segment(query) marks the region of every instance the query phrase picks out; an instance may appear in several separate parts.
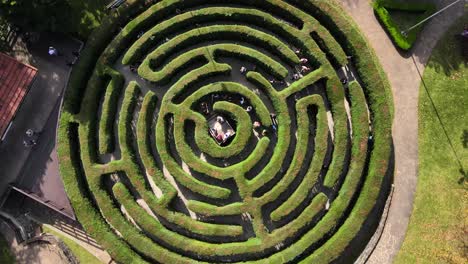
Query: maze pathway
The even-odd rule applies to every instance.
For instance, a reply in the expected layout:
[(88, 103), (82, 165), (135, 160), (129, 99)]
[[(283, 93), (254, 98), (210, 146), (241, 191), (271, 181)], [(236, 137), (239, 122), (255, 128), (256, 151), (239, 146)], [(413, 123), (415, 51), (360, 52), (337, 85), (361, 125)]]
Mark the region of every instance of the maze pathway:
[[(233, 263), (237, 262), (268, 263), (315, 263), (344, 262), (357, 257), (375, 230), (391, 181), (391, 130), (392, 106), (388, 84), (372, 51), (356, 28), (333, 2), (315, 1), (280, 1), (166, 0), (150, 5), (138, 2), (123, 9), (120, 17), (101, 29), (109, 38), (94, 46), (89, 44), (72, 74), (62, 113), (59, 140), (62, 177), (78, 218), (85, 228), (120, 262), (193, 263)], [(209, 120), (217, 116), (225, 118), (236, 132), (232, 140), (220, 146), (210, 134)]]

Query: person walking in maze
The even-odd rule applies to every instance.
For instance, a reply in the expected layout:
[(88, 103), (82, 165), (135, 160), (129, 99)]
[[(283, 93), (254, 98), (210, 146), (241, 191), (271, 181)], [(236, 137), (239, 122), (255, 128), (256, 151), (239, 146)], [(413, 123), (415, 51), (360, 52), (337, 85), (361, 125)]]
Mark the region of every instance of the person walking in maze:
[(50, 46), (48, 50), (48, 54), (51, 56), (59, 56), (59, 53), (57, 49), (52, 46)]
[(243, 66), (240, 68), (240, 72), (243, 74), (245, 74), (247, 72), (247, 68)]
[(276, 115), (275, 113), (270, 113), (270, 117), (272, 121), (272, 127), (275, 133), (277, 132), (278, 124), (277, 120)]
[(308, 67), (304, 65), (301, 67), (301, 73), (306, 73), (310, 71), (311, 69)]
[(270, 113), (270, 117), (272, 121), (272, 124), (277, 127), (278, 127), (278, 125), (277, 118), (275, 113)]

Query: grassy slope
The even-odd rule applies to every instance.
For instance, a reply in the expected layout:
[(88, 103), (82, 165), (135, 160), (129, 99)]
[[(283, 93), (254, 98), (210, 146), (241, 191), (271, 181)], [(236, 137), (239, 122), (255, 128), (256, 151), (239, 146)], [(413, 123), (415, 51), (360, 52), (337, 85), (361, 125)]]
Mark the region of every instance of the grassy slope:
[[(454, 35), (461, 32), (464, 24), (468, 24), (468, 16), (449, 30), (444, 38), (439, 42), (432, 55), (424, 73), (424, 83), (420, 90), (419, 115), (419, 172), (417, 189), (413, 211), (405, 241), (395, 263), (466, 263), (466, 251), (468, 227), (468, 202), (467, 181), (463, 182), (463, 174), (460, 170), (461, 165), (465, 170), (465, 174), (468, 167), (468, 113), (468, 65), (462, 61), (460, 42), (455, 39)], [(438, 121), (438, 114), (442, 121)]]
[(15, 259), (11, 253), (9, 249), (9, 247), (3, 236), (0, 235), (0, 263), (5, 264), (11, 264), (15, 263)]
[(80, 263), (93, 264), (103, 264), (100, 260), (90, 253), (85, 249), (75, 242), (67, 237), (45, 226), (43, 226), (44, 231), (53, 235), (61, 239), (73, 253), (79, 261)]

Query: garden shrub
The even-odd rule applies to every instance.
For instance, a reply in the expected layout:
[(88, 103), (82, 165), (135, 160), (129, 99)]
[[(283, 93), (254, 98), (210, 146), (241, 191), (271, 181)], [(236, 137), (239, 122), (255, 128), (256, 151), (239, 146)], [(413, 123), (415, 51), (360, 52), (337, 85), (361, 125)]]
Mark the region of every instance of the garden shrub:
[(114, 132), (115, 114), (116, 116), (118, 105), (118, 100), (122, 89), (124, 84), (124, 77), (119, 73), (111, 69), (110, 68), (108, 74), (112, 77), (106, 89), (104, 100), (102, 106), (100, 122), (99, 127), (99, 151), (101, 154), (112, 153), (114, 150), (115, 142)]
[(424, 12), (420, 15), (418, 15), (418, 21), (421, 21), (433, 14), (436, 10), (435, 5), (430, 3), (405, 2), (398, 0), (375, 0), (373, 3), (373, 8), (376, 15), (380, 22), (381, 22), (395, 44), (399, 48), (406, 51), (410, 50), (416, 40), (418, 35), (423, 27), (422, 25), (415, 28), (403, 35), (403, 30), (407, 30), (407, 29), (399, 27), (392, 18), (388, 10), (393, 10), (404, 11), (410, 13)]
[[(287, 263), (330, 263), (350, 254), (350, 248), (363, 248), (367, 242), (355, 238), (375, 210), (379, 212), (377, 197), (385, 197), (388, 190), (384, 180), (390, 168), (392, 100), (388, 83), (372, 51), (354, 24), (333, 1), (239, 0), (234, 7), (228, 0), (165, 0), (156, 2), (138, 1), (123, 9), (93, 34), (72, 74), (67, 90), (59, 128), (59, 151), (61, 174), (72, 204), (80, 222), (112, 256), (117, 262), (126, 263)], [(219, 143), (210, 135), (208, 119), (224, 117), (219, 123), (231, 122), (236, 135), (227, 143)], [(352, 62), (359, 80), (342, 85), (336, 70)], [(111, 162), (102, 162), (99, 154), (111, 155)], [(118, 131), (113, 131), (115, 119), (118, 123)]]

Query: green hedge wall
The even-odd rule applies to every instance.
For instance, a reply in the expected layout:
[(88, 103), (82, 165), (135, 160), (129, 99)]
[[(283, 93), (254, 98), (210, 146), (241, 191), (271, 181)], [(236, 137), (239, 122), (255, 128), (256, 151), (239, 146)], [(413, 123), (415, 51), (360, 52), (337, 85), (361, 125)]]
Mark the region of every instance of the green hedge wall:
[(423, 14), (419, 15), (417, 20), (421, 21), (433, 14), (436, 10), (435, 4), (429, 3), (425, 3), (407, 2), (391, 0), (375, 0), (373, 3), (373, 8), (377, 17), (384, 27), (397, 47), (403, 50), (407, 51), (411, 49), (423, 27), (422, 25), (415, 28), (405, 34), (405, 35), (401, 32), (408, 29), (401, 28), (394, 22), (388, 10), (396, 10), (411, 13), (423, 12)]
[[(377, 203), (377, 196), (387, 190), (383, 183), (390, 165), (392, 100), (388, 83), (373, 53), (355, 25), (333, 1), (238, 0), (236, 7), (226, 0), (164, 0), (151, 6), (150, 1), (137, 1), (118, 10), (93, 34), (70, 78), (59, 127), (59, 151), (61, 174), (79, 221), (119, 263), (200, 263), (204, 262), (281, 263), (289, 262), (330, 263), (345, 255)], [(230, 146), (218, 146), (208, 134), (207, 117), (195, 110), (201, 100), (214, 94), (241, 94), (254, 110), (248, 113), (244, 105), (224, 99), (213, 103), (213, 112), (232, 117), (238, 130)], [(229, 79), (237, 69), (220, 59), (227, 57), (259, 66), (246, 72), (242, 84), (218, 79)], [(342, 85), (335, 69), (350, 63), (348, 55), (356, 68), (360, 81)], [(120, 146), (121, 158), (102, 164), (98, 154), (116, 154), (116, 142)], [(292, 82), (291, 75), (302, 64), (310, 66), (310, 73)], [(204, 160), (190, 147), (189, 140), (200, 146), (199, 151), (218, 161), (216, 165)], [(258, 136), (248, 156), (239, 157), (254, 135)], [(253, 133), (253, 121), (260, 121), (267, 135)], [(273, 110), (280, 125), (273, 131), (270, 115)], [(141, 62), (136, 74), (125, 67)], [(187, 213), (173, 209), (185, 202)], [(189, 138), (188, 127), (193, 125), (194, 139)], [(328, 125), (327, 111), (333, 119), (333, 126)], [(257, 170), (255, 177), (248, 179), (245, 175)], [(308, 115), (310, 109), (317, 110), (315, 117)], [(191, 65), (204, 63), (201, 67), (192, 70)], [(251, 223), (248, 228), (239, 225), (243, 221)], [(276, 80), (289, 80), (282, 84), (278, 87)], [(373, 136), (373, 145), (368, 145), (369, 135)], [(102, 110), (101, 118), (96, 118), (100, 106)], [(349, 101), (350, 111), (345, 108), (345, 100)], [(118, 131), (112, 131), (117, 118)], [(229, 158), (236, 162), (222, 165)], [(120, 113), (117, 106), (123, 96)], [(320, 94), (310, 95), (309, 88)], [(210, 77), (218, 80), (207, 84)]]

